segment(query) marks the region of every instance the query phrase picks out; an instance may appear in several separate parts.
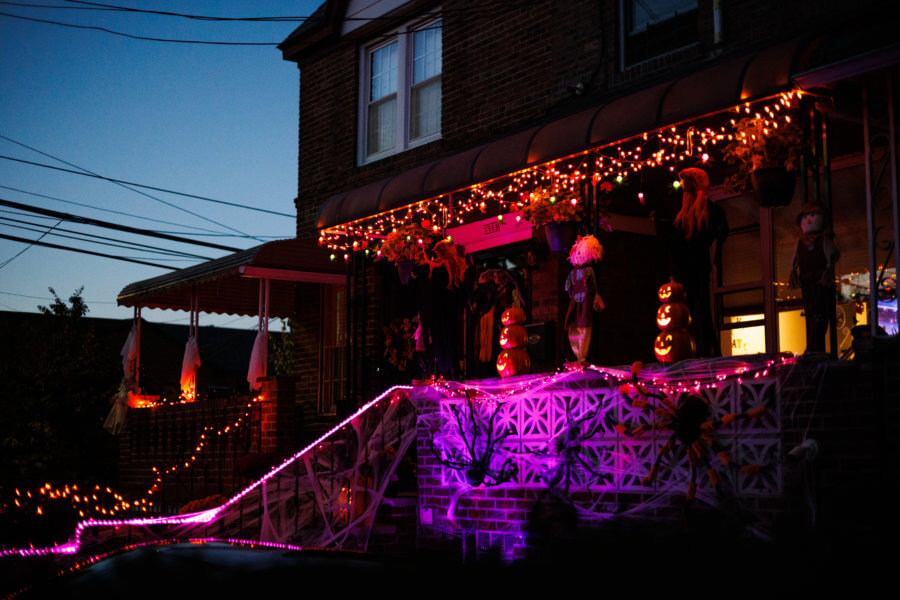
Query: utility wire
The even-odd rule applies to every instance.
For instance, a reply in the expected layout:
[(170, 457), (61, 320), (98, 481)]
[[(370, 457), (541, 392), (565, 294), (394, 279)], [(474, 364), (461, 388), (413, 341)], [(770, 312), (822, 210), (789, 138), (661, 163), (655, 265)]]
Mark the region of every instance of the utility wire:
[[(166, 231), (160, 232), (176, 235), (197, 235), (227, 237), (253, 237), (246, 234), (240, 235), (225, 233), (221, 233), (211, 229), (188, 225), (139, 215), (132, 213), (110, 209), (85, 203), (78, 202), (29, 191), (4, 185), (0, 185), (0, 189), (5, 189), (29, 195), (83, 207), (95, 210), (129, 217), (150, 222), (183, 227), (205, 233), (199, 233), (179, 231)], [(279, 236), (259, 236), (266, 238)], [(132, 190), (138, 193), (144, 194), (137, 190)]]
[[(237, 21), (248, 22), (292, 22), (325, 21), (328, 15), (317, 15), (290, 17), (214, 17), (162, 11), (157, 11), (85, 2), (77, 2), (93, 7), (104, 8), (113, 12), (124, 12), (177, 17), (203, 21), (233, 22)], [(129, 34), (98, 26), (79, 25), (0, 12), (0, 16), (4, 16), (72, 28), (94, 30), (138, 40), (172, 43), (217, 45), (224, 46), (278, 46), (283, 42), (229, 42), (162, 38)], [(500, 12), (510, 10), (519, 5), (530, 5), (528, 1), (486, 6), (473, 9), (459, 9), (455, 11), (444, 11), (437, 13), (421, 13), (417, 16), (426, 18), (442, 16), (457, 13), (462, 17), (473, 18), (481, 18), (494, 16)], [(385, 21), (402, 22), (407, 16), (355, 17), (343, 16), (342, 20), (372, 22), (384, 20)], [(29, 5), (36, 8), (78, 8), (44, 5)], [(29, 6), (22, 3), (1, 3), (17, 6)], [(441, 26), (433, 26), (425, 29), (438, 28)]]
[[(207, 218), (159, 198), (131, 188), (129, 185), (151, 189), (177, 195), (185, 196), (262, 212), (266, 212), (295, 219), (295, 215), (258, 208), (190, 194), (123, 181), (104, 177), (90, 170), (74, 164), (28, 145), (0, 134), (0, 138), (79, 170), (76, 174), (103, 179), (182, 211), (245, 236), (246, 234), (235, 229)], [(67, 170), (39, 163), (30, 163), (32, 164), (45, 166), (52, 169), (67, 171)], [(21, 160), (11, 158), (9, 160)]]
[[(154, 252), (154, 253), (198, 260), (211, 260), (213, 258), (176, 250), (163, 249), (156, 246), (121, 240), (99, 235), (54, 226), (53, 230), (75, 235), (52, 234), (60, 237), (93, 243), (108, 245), (145, 252)], [(7, 226), (37, 232), (41, 232), (47, 228), (42, 224), (24, 220), (0, 216), (0, 221), (6, 221)], [(84, 238), (93, 238), (100, 241), (96, 241)], [(18, 223), (17, 226), (11, 223)]]
[(7, 200), (0, 199), (0, 205), (5, 206), (27, 212), (40, 214), (63, 219), (68, 221), (97, 226), (145, 236), (154, 237), (187, 244), (203, 246), (237, 253), (241, 249), (209, 242), (194, 240), (177, 236), (159, 233), (91, 218), (78, 216), (23, 204)]
[[(315, 14), (304, 16), (248, 17), (222, 17), (190, 14), (167, 11), (159, 11), (77, 0), (63, 0), (70, 3), (91, 7), (95, 10), (105, 10), (158, 15), (205, 21), (246, 22), (291, 22), (324, 21), (330, 17), (323, 14)], [(417, 17), (424, 18), (436, 17), (442, 14), (452, 14), (467, 15), (494, 12), (501, 10), (505, 11), (520, 5), (526, 5), (533, 4), (533, 0), (511, 0), (506, 2), (495, 2), (489, 5), (481, 5), (469, 8), (447, 9), (442, 11), (417, 13)], [(408, 19), (407, 15), (401, 16), (391, 16), (359, 17), (342, 16), (342, 20), (371, 22), (380, 21), (404, 21)], [(8, 3), (13, 5), (28, 6), (23, 4)], [(76, 7), (58, 7), (62, 8), (78, 8)], [(49, 8), (53, 6), (44, 6)]]
[[(52, 301), (56, 298), (48, 297), (43, 297), (13, 293), (4, 291), (0, 291), (0, 294), (21, 297), (25, 298)], [(85, 302), (92, 304), (111, 304), (115, 305), (118, 302), (111, 301), (107, 301), (85, 300)]]
[(63, 219), (60, 219), (54, 226), (48, 229), (35, 241), (30, 243), (23, 249), (15, 255), (9, 259), (0, 264), (0, 269), (2, 269), (24, 253), (41, 240), (52, 231), (55, 227), (61, 223)]
[[(190, 260), (196, 263), (197, 259), (183, 258), (176, 254), (177, 258), (170, 256), (165, 256), (165, 254), (171, 254), (170, 252), (151, 249), (145, 249), (137, 248), (127, 244), (90, 240), (85, 239), (77, 236), (58, 233), (51, 233), (55, 236), (76, 241), (83, 242), (135, 251), (160, 254), (163, 256), (154, 256), (155, 259), (172, 261), (175, 260)], [(10, 227), (38, 233), (44, 231), (43, 229), (22, 225), (0, 224)]]
[(111, 178), (96, 174), (72, 170), (36, 162), (0, 155), (0, 159), (8, 160), (83, 176), (99, 179), (116, 183), (121, 183), (134, 186), (172, 194), (206, 201), (254, 211), (292, 218), (296, 218), (296, 215), (249, 206), (192, 194), (170, 190), (168, 189)]
[[(187, 209), (142, 191), (129, 186), (121, 182), (112, 181), (112, 183), (136, 193), (149, 198), (186, 213), (244, 236), (263, 241), (236, 229)], [(100, 175), (90, 170), (74, 164), (16, 140), (0, 134), (0, 138), (57, 161), (79, 170), (84, 173), (99, 177)]]
[(229, 46), (277, 46), (279, 42), (229, 42), (179, 39), (162, 38), (129, 34), (98, 26), (79, 25), (43, 19), (11, 14), (4, 12), (0, 12), (0, 16), (2, 16), (29, 21), (56, 25), (64, 27), (99, 31), (132, 39), (148, 41), (172, 43)]
[(53, 244), (36, 240), (30, 240), (4, 234), (0, 234), (0, 238), (29, 244), (70, 251), (101, 257), (114, 259), (129, 262), (166, 269), (174, 271), (179, 269), (176, 267), (169, 266), (123, 257), (82, 249)]

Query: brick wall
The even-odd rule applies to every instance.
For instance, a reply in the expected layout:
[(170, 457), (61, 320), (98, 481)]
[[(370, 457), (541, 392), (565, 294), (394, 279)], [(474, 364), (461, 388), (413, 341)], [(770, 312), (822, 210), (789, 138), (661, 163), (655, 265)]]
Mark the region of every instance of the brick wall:
[[(119, 439), (119, 475), (121, 488), (131, 496), (143, 497), (154, 484), (158, 473), (166, 473), (157, 491), (149, 497), (164, 512), (175, 513), (188, 501), (216, 494), (229, 495), (262, 474), (277, 462), (297, 449), (294, 426), (294, 391), (292, 378), (268, 377), (263, 382), (262, 401), (252, 403), (249, 397), (203, 400), (198, 402), (129, 410), (125, 429)], [(201, 451), (195, 450), (201, 442), (205, 442)]]
[[(746, 524), (771, 535), (786, 547), (827, 553), (844, 547), (863, 551), (867, 542), (879, 540), (899, 522), (890, 503), (900, 489), (895, 446), (900, 426), (900, 412), (897, 408), (900, 343), (896, 338), (879, 338), (870, 351), (854, 362), (803, 360), (771, 375), (773, 385), (768, 387), (761, 378), (753, 383), (770, 395), (770, 407), (778, 407), (772, 432), (749, 431), (750, 444), (736, 443), (732, 458), (739, 461), (749, 448), (767, 446), (771, 458), (762, 479), (755, 483), (730, 475), (738, 487), (716, 509), (700, 502), (689, 511), (685, 504), (686, 479), (642, 491), (628, 484), (619, 489), (574, 487), (568, 499), (581, 506), (596, 505), (617, 513), (639, 505), (656, 495), (652, 507), (642, 513), (660, 531), (683, 522), (700, 531), (710, 523), (717, 523), (717, 536), (731, 526), (734, 543)], [(570, 506), (567, 501), (553, 502), (554, 496), (539, 482), (475, 488), (460, 495), (461, 486), (434, 455), (435, 423), (440, 420), (441, 406), (449, 399), (432, 388), (421, 387), (414, 396), (419, 407), (418, 468), (419, 492), (419, 540), (424, 546), (454, 546), (459, 551), (470, 552), (472, 544), (484, 551), (500, 551), (508, 558), (523, 558), (526, 543), (549, 543), (547, 535), (583, 535), (598, 523), (560, 520)], [(593, 383), (577, 380), (561, 387), (559, 398), (573, 400), (573, 415), (581, 410), (579, 402), (596, 402), (592, 397), (618, 402), (617, 391), (602, 392), (603, 383), (595, 379)], [(817, 441), (819, 452), (815, 457), (797, 462), (787, 454), (807, 438)], [(552, 411), (559, 400), (541, 400), (533, 393), (534, 403), (544, 403), (543, 417), (528, 422), (537, 429), (553, 421)], [(731, 444), (742, 436), (722, 431), (719, 437)], [(553, 527), (571, 528), (570, 532), (550, 532)], [(451, 519), (447, 511), (458, 497)], [(702, 474), (697, 483), (703, 490)]]
[(322, 296), (321, 286), (314, 284), (297, 284), (295, 299), (297, 303), (294, 320), (294, 358), (293, 371), (297, 401), (304, 416), (318, 414), (319, 387), (321, 363)]

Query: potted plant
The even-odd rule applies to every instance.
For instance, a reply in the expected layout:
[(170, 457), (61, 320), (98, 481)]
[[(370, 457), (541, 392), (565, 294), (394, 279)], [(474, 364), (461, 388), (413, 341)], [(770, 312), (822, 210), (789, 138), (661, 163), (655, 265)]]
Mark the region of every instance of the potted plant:
[(530, 221), (537, 227), (542, 227), (547, 237), (547, 241), (552, 251), (567, 251), (574, 241), (576, 236), (576, 223), (580, 220), (578, 203), (580, 198), (574, 193), (558, 194), (545, 188), (538, 188), (529, 195), (528, 203), (522, 210), (522, 216)]
[(423, 246), (428, 238), (430, 232), (418, 223), (407, 223), (391, 231), (382, 242), (380, 248), (381, 255), (397, 265), (401, 281), (404, 285), (408, 283), (417, 260), (423, 257)]
[(753, 191), (761, 205), (765, 207), (782, 206), (789, 204), (793, 195), (802, 152), (802, 142), (800, 130), (791, 123), (774, 124), (763, 117), (747, 116), (734, 124), (734, 139), (723, 149), (726, 162), (737, 166), (736, 171), (724, 181), (725, 191), (744, 192)]

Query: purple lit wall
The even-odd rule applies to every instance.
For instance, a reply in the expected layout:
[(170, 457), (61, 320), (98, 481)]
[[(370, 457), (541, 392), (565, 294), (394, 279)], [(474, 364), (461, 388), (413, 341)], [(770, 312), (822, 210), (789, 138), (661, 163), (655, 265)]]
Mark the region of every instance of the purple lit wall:
[[(625, 513), (660, 518), (675, 517), (691, 487), (692, 471), (688, 449), (675, 443), (658, 465), (658, 475), (648, 481), (648, 474), (674, 432), (673, 425), (663, 426), (666, 416), (626, 398), (619, 384), (633, 380), (628, 371), (592, 368), (582, 371), (417, 388), (414, 393), (419, 413), (419, 531), (435, 540), (473, 537), (480, 549), (497, 548), (509, 559), (524, 551), (530, 513), (538, 499), (550, 494), (571, 499), (585, 525)], [(705, 400), (708, 441), (701, 444), (705, 457), (695, 460), (693, 503), (715, 505), (720, 491), (741, 499), (774, 498), (782, 493), (782, 403), (777, 371), (785, 366), (762, 359), (745, 361), (689, 361), (674, 369), (657, 368), (640, 374), (640, 384), (676, 404), (682, 390), (692, 392)], [(718, 477), (718, 489), (711, 484)]]

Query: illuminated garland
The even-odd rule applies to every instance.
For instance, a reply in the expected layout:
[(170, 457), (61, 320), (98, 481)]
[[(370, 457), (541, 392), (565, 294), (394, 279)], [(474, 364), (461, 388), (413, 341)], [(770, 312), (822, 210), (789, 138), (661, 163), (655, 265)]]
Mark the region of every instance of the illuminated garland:
[[(15, 497), (11, 506), (3, 505), (3, 509), (13, 508), (26, 511), (37, 516), (44, 516), (52, 502), (56, 504), (67, 499), (79, 518), (111, 517), (121, 513), (147, 513), (155, 506), (150, 496), (159, 491), (165, 477), (171, 474), (191, 468), (205, 450), (211, 439), (232, 433), (242, 426), (249, 416), (253, 404), (264, 400), (264, 395), (256, 395), (247, 404), (247, 410), (232, 422), (216, 430), (211, 426), (204, 426), (199, 439), (194, 446), (194, 451), (189, 459), (170, 466), (162, 470), (155, 466), (151, 468), (154, 475), (154, 483), (142, 496), (130, 501), (109, 487), (96, 486), (79, 489), (78, 484), (67, 484), (55, 487), (49, 482), (34, 490), (26, 490), (14, 489)], [(154, 403), (149, 407), (170, 406), (184, 402), (163, 402)]]
[(172, 465), (166, 469), (161, 471), (155, 466), (150, 468), (156, 476), (153, 484), (147, 491), (145, 495), (149, 496), (158, 491), (165, 477), (178, 471), (191, 468), (208, 444), (210, 439), (228, 434), (237, 430), (251, 414), (252, 405), (265, 400), (264, 395), (260, 394), (251, 398), (246, 406), (247, 410), (234, 421), (212, 433), (214, 426), (204, 426), (198, 441), (194, 446), (194, 451), (188, 460)]
[[(760, 366), (755, 366), (744, 361), (731, 358), (687, 360), (666, 368), (649, 367), (640, 371), (638, 378), (641, 383), (667, 395), (717, 388), (726, 382), (735, 381), (740, 385), (744, 379), (756, 379), (767, 376), (779, 368), (796, 362), (796, 357), (789, 353), (783, 353), (774, 359), (768, 359)], [(585, 371), (594, 372), (605, 378), (610, 386), (617, 387), (634, 379), (630, 368), (601, 367), (596, 365), (579, 366), (572, 364), (553, 373), (508, 378), (503, 380), (458, 383), (451, 381), (436, 381), (432, 385), (446, 397), (470, 397), (473, 401), (493, 405), (519, 395), (537, 394), (550, 387), (581, 378)]]
[(304, 448), (269, 470), (268, 473), (230, 498), (227, 502), (217, 507), (194, 513), (170, 516), (126, 519), (89, 519), (79, 522), (71, 539), (65, 544), (39, 548), (24, 548), (0, 550), (0, 557), (9, 556), (45, 556), (59, 554), (76, 554), (81, 546), (83, 532), (89, 528), (104, 527), (202, 524), (208, 523), (223, 515), (225, 511), (238, 502), (245, 496), (274, 477), (281, 471), (301, 458), (308, 452), (320, 447), (330, 436), (347, 427), (352, 427), (352, 422), (370, 409), (385, 401), (393, 405), (401, 400), (411, 390), (411, 386), (394, 386), (363, 405), (355, 412), (340, 422)]
[[(332, 250), (332, 261), (340, 254), (348, 261), (351, 252), (362, 252), (365, 257), (379, 258), (378, 245), (392, 232), (414, 223), (428, 223), (428, 228), (441, 235), (449, 227), (472, 221), (471, 215), (495, 215), (501, 221), (504, 214), (514, 213), (526, 207), (533, 192), (540, 191), (568, 198), (576, 205), (581, 204), (580, 191), (583, 185), (600, 185), (607, 191), (647, 168), (664, 168), (674, 174), (687, 162), (709, 162), (716, 146), (723, 143), (753, 144), (754, 140), (737, 133), (735, 119), (715, 129), (686, 124), (666, 127), (570, 157), (531, 167), (494, 180), (477, 184), (449, 196), (440, 196), (319, 231), (319, 244)], [(752, 116), (759, 119), (766, 132), (792, 122), (791, 113), (798, 107), (801, 91), (784, 93), (753, 105), (746, 103), (729, 110), (739, 115)], [(643, 191), (639, 191), (636, 199), (643, 205)], [(673, 177), (672, 187), (679, 187), (677, 177)]]

